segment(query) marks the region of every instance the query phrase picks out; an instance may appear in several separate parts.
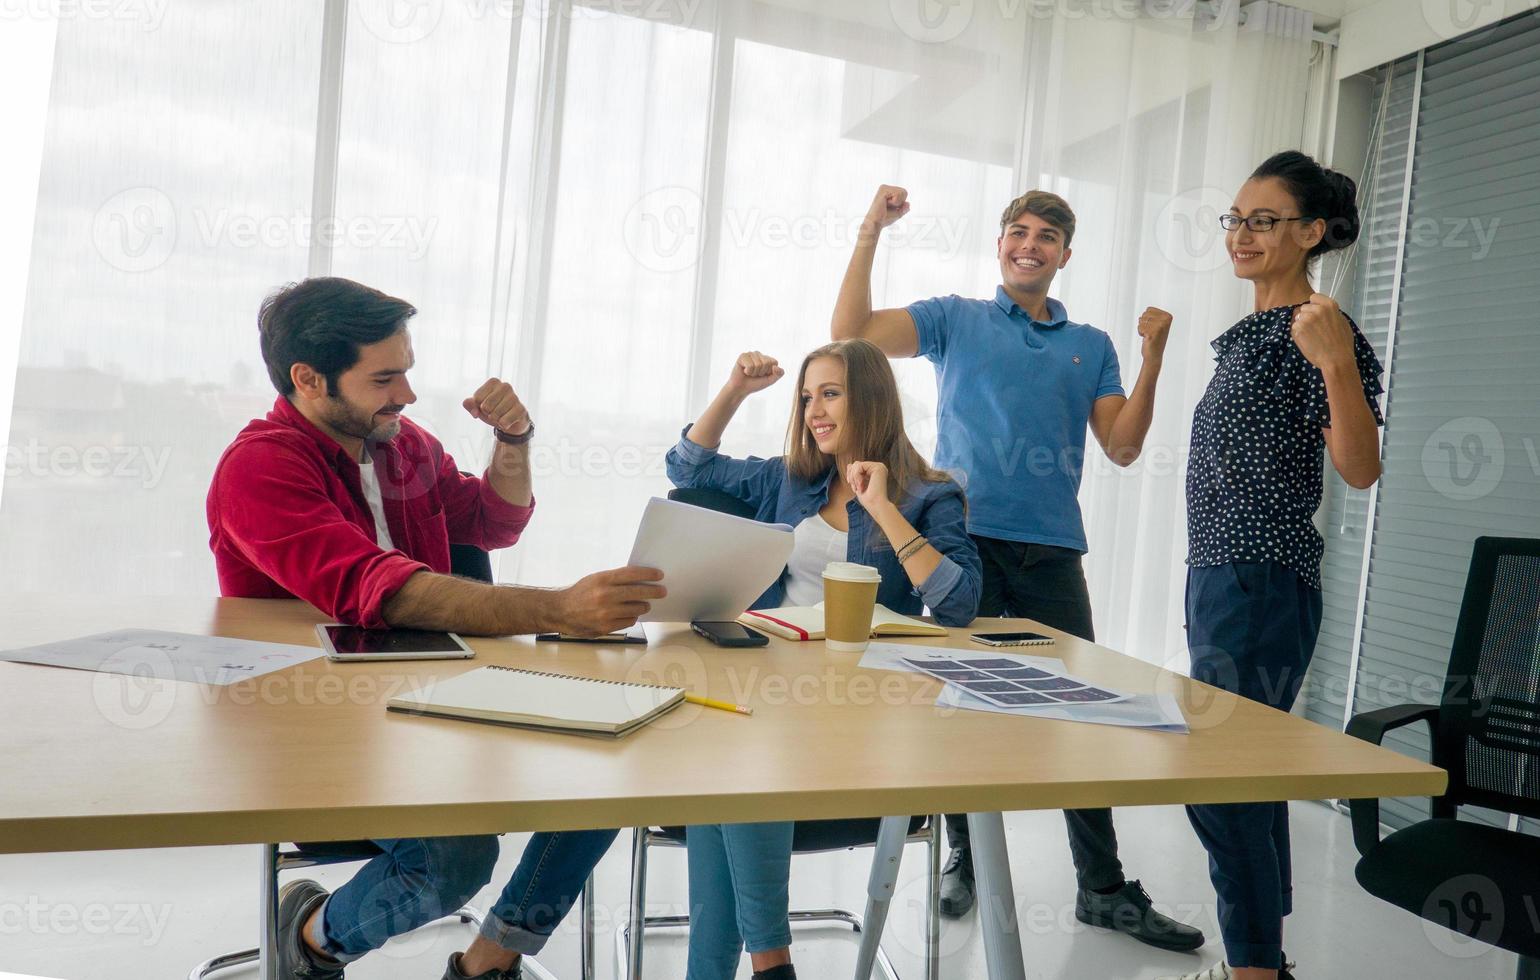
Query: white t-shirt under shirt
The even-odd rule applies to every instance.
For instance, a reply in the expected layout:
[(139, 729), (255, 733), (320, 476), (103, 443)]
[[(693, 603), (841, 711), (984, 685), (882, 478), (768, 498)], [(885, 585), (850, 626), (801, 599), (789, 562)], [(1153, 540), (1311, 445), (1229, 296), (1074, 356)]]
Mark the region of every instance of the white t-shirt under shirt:
[(381, 549), (388, 551), (394, 549), (384, 511), (382, 493), (373, 461), (367, 457), (366, 449), (366, 459), (360, 463), (360, 475), (361, 485), (375, 524), (377, 543)]
[(783, 579), (785, 597), (784, 601), (787, 606), (813, 606), (824, 599), (822, 572), (829, 561), (847, 561), (848, 532), (838, 530), (828, 523), (819, 513), (815, 512), (794, 529), (794, 546)]

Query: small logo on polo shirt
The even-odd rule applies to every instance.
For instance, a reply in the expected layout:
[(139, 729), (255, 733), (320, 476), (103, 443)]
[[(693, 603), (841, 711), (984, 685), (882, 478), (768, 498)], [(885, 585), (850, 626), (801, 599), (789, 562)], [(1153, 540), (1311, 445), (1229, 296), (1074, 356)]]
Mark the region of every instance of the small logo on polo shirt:
[(1072, 358), (1073, 363), (1078, 365), (1081, 361), (1080, 355), (1074, 355)]

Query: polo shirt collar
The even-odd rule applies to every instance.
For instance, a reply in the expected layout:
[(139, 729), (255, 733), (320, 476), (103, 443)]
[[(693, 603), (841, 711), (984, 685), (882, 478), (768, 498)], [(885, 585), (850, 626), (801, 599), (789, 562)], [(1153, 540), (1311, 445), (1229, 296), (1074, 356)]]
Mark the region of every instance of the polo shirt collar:
[(1008, 316), (1019, 313), (1038, 326), (1045, 327), (1061, 326), (1067, 323), (1067, 311), (1061, 302), (1050, 297), (1046, 303), (1047, 313), (1050, 319), (1046, 321), (1036, 321), (1010, 297), (1002, 285), (997, 287), (994, 302)]

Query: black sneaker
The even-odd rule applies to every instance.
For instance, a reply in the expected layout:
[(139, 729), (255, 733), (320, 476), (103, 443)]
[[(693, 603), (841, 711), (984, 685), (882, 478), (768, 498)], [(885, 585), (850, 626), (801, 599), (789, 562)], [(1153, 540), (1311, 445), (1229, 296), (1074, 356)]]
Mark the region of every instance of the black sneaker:
[(344, 970), (341, 964), (324, 965), (308, 947), (302, 936), (303, 927), (313, 913), (327, 898), (328, 892), (314, 880), (302, 879), (287, 884), (280, 890), (276, 915), (278, 940), (277, 956), (279, 980), (344, 980)]
[(1139, 941), (1158, 948), (1173, 951), (1192, 951), (1202, 946), (1206, 939), (1200, 930), (1176, 921), (1154, 909), (1149, 897), (1138, 880), (1125, 882), (1117, 891), (1106, 895), (1086, 889), (1078, 890), (1076, 902), (1076, 917), (1080, 922), (1125, 933)]
[(459, 970), (460, 954), (456, 953), (450, 956), (443, 980), (521, 980), (522, 974), (521, 966), (523, 957), (518, 958), (512, 967), (506, 970), (495, 969), (478, 974), (473, 977), (468, 976)]
[(975, 880), (970, 848), (966, 846), (952, 848), (949, 859), (943, 871), (940, 895), (939, 909), (942, 915), (949, 918), (959, 918), (971, 911), (975, 903)]

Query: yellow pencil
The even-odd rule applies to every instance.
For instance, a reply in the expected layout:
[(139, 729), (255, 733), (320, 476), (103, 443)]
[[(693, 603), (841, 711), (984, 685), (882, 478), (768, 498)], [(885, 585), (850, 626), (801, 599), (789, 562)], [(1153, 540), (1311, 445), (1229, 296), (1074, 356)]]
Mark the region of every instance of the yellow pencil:
[(690, 703), (749, 716), (753, 715), (753, 708), (703, 697), (686, 693), (685, 700)]

